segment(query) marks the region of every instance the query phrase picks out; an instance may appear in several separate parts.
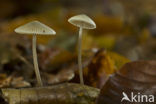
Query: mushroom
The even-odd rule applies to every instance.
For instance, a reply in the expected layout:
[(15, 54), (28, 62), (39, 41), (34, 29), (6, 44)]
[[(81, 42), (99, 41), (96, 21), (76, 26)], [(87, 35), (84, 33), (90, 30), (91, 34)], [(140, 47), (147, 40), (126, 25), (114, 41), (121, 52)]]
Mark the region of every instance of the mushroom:
[(77, 15), (72, 17), (68, 19), (68, 22), (78, 27), (79, 27), (79, 31), (78, 46), (78, 65), (79, 69), (80, 83), (83, 84), (84, 84), (83, 77), (82, 64), (81, 60), (82, 62), (81, 57), (81, 44), (82, 38), (81, 40), (82, 36), (82, 33), (83, 29), (95, 29), (96, 28), (96, 24), (94, 22), (91, 18), (84, 14), (79, 14), (81, 15)]
[(33, 59), (35, 72), (37, 80), (37, 82), (39, 86), (43, 86), (43, 84), (41, 78), (39, 69), (38, 64), (37, 58), (36, 45), (36, 36), (39, 35), (53, 35), (57, 33), (55, 31), (49, 27), (38, 21), (34, 21), (30, 22), (15, 29), (15, 32), (21, 34), (32, 34), (33, 36), (32, 43)]

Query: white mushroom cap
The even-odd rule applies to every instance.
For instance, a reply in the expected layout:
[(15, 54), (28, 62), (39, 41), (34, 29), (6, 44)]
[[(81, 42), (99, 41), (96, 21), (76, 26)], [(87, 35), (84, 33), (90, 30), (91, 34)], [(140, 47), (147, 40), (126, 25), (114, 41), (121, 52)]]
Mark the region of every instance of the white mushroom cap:
[(30, 22), (15, 29), (15, 32), (21, 34), (31, 34), (34, 35), (32, 34), (41, 35), (53, 35), (57, 33), (52, 29), (44, 24), (38, 21), (33, 21), (31, 22)]
[(80, 27), (86, 29), (92, 29), (96, 28), (96, 24), (95, 23), (91, 18), (84, 14), (79, 14), (81, 15), (77, 15), (72, 17), (68, 19), (68, 23), (69, 22), (74, 25), (78, 27)]

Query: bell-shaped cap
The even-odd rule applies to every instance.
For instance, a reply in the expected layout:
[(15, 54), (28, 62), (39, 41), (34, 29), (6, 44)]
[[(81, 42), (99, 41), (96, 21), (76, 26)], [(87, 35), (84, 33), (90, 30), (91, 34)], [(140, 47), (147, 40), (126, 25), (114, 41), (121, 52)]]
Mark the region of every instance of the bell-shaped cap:
[(77, 15), (72, 17), (68, 19), (68, 22), (78, 27), (80, 27), (86, 29), (92, 29), (96, 28), (96, 24), (95, 23), (91, 18), (84, 14), (79, 14), (81, 15)]
[(52, 29), (44, 24), (38, 21), (33, 21), (31, 22), (30, 22), (15, 29), (15, 32), (21, 34), (31, 34), (34, 35), (32, 34), (41, 35), (53, 35), (57, 33)]

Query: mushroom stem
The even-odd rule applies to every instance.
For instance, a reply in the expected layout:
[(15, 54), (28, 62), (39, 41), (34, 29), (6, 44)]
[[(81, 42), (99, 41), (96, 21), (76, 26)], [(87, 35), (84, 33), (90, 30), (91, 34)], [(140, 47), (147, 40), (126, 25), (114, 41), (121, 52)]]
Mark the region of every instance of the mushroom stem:
[(81, 53), (81, 48), (82, 44), (81, 46), (82, 40), (82, 28), (80, 28), (79, 31), (78, 45), (78, 62), (79, 72), (80, 80), (80, 84), (84, 85), (83, 76), (82, 64)]
[(36, 35), (33, 35), (32, 45), (33, 55), (34, 67), (37, 80), (37, 82), (39, 86), (43, 86), (43, 85), (40, 74), (39, 70), (37, 57), (36, 46)]

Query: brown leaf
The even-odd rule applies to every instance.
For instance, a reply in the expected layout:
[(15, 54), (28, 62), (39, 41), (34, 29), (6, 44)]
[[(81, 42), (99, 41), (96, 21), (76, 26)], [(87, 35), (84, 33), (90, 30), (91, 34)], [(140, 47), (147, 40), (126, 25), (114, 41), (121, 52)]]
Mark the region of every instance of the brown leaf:
[(74, 77), (74, 70), (67, 69), (63, 69), (61, 70), (56, 74), (49, 73), (45, 73), (43, 74), (43, 78), (48, 85), (51, 84), (61, 83), (69, 81)]
[[(133, 94), (137, 94), (139, 93), (145, 95), (156, 95), (156, 91), (154, 87), (155, 87), (156, 83), (156, 61), (134, 61), (136, 62), (131, 62), (124, 65), (118, 72), (113, 75), (109, 77), (109, 79), (103, 87), (98, 98), (97, 103), (98, 104), (121, 104), (121, 100), (123, 96), (122, 93), (124, 92), (129, 96), (127, 97), (131, 98), (131, 92), (135, 93)], [(123, 101), (122, 104), (128, 103), (129, 104), (129, 102), (125, 101)], [(132, 103), (135, 104), (139, 104), (137, 103)]]
[(12, 79), (12, 76), (7, 77), (7, 75), (5, 74), (0, 74), (0, 88), (5, 87), (11, 86), (10, 85)]
[(102, 85), (103, 87), (103, 85), (107, 79), (108, 75), (113, 73), (116, 69), (114, 63), (114, 61), (109, 57), (111, 56), (108, 56), (106, 51), (104, 50), (100, 50), (100, 51), (96, 53), (94, 57), (88, 67), (88, 71), (87, 76), (88, 81), (85, 82), (89, 85), (93, 85), (92, 86), (100, 88)]
[(30, 83), (29, 83), (25, 81), (24, 81), (23, 77), (15, 77), (17, 78), (13, 78), (12, 82), (11, 80), (11, 85), (16, 88), (25, 87), (30, 87)]
[[(84, 76), (85, 84), (95, 87), (100, 88), (103, 86), (107, 79), (109, 75), (114, 73), (117, 70), (124, 64), (130, 61), (124, 57), (112, 52), (109, 52), (103, 49), (100, 49), (94, 56), (88, 66), (84, 68)], [(79, 81), (79, 76), (76, 72), (75, 78), (72, 80), (76, 81)]]

